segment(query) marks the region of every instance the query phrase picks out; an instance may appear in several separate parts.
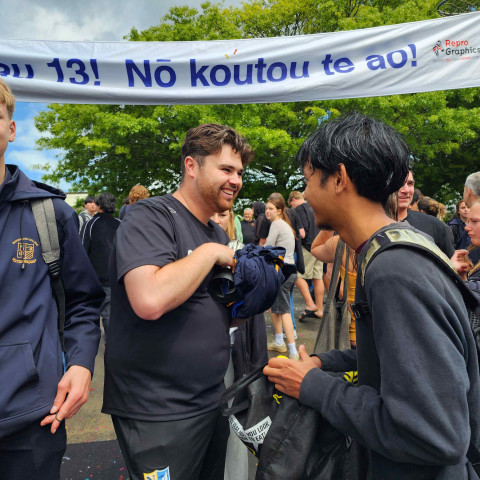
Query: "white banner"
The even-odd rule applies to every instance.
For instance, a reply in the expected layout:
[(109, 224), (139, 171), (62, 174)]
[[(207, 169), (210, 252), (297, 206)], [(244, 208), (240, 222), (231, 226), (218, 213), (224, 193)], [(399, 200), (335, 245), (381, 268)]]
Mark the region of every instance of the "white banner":
[(236, 40), (185, 42), (71, 42), (0, 40), (0, 74), (13, 90), (18, 101), (73, 103), (134, 104), (220, 104), (307, 101), (409, 93), (480, 86), (480, 12), (425, 21), (350, 31), (288, 37)]

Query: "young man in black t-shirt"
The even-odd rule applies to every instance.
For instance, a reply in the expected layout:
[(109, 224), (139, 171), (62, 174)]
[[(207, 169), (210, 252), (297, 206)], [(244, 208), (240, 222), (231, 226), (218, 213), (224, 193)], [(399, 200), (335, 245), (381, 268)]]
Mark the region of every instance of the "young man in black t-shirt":
[(234, 266), (234, 252), (226, 246), (228, 239), (224, 231), (209, 219), (214, 213), (230, 209), (242, 185), (243, 168), (253, 159), (253, 152), (245, 140), (229, 127), (209, 123), (188, 131), (182, 147), (182, 183), (174, 194), (142, 200), (131, 207), (132, 211), (121, 224), (116, 236), (110, 269), (112, 289), (112, 306), (109, 336), (105, 358), (105, 384), (103, 412), (111, 414), (117, 435), (132, 480), (143, 480), (149, 475), (167, 475), (174, 480), (223, 479), (225, 454), (228, 425), (218, 412), (218, 402), (224, 389), (223, 380), (229, 361), (229, 316), (227, 310), (209, 295), (207, 288), (213, 266)]
[(398, 220), (407, 222), (412, 226), (431, 236), (436, 245), (451, 259), (454, 252), (454, 245), (453, 234), (450, 228), (443, 222), (437, 218), (423, 213), (414, 211), (409, 209), (413, 196), (415, 183), (412, 170), (410, 168), (406, 183), (398, 190)]

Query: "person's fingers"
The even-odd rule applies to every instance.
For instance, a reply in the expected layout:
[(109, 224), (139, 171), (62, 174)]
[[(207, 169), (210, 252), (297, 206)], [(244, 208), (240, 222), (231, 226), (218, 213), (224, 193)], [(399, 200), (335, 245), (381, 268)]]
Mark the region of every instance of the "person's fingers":
[(310, 356), (307, 352), (305, 345), (300, 345), (299, 348), (298, 353), (299, 351), (299, 355), (302, 361), (305, 361), (310, 360)]
[(60, 408), (64, 402), (66, 396), (68, 392), (67, 384), (61, 381), (58, 385), (57, 392), (56, 396), (54, 400), (53, 405), (50, 411), (51, 414), (55, 414)]

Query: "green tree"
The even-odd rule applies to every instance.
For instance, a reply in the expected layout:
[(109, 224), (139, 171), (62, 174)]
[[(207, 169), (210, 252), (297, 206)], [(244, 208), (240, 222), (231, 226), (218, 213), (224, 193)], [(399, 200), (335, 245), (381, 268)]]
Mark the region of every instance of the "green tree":
[[(467, 173), (478, 169), (480, 128), (478, 120), (480, 111), (480, 89), (431, 92), (418, 94), (300, 103), (230, 105), (160, 106), (51, 105), (36, 117), (36, 127), (44, 134), (38, 142), (39, 148), (61, 148), (58, 165), (45, 179), (56, 181), (63, 178), (80, 189), (94, 193), (107, 190), (123, 199), (133, 184), (140, 183), (150, 188), (155, 195), (173, 191), (178, 184), (181, 143), (187, 130), (201, 123), (214, 122), (229, 124), (248, 138), (256, 153), (254, 161), (246, 173), (241, 198), (245, 202), (266, 198), (273, 190), (286, 194), (293, 189), (302, 189), (303, 182), (295, 161), (295, 155), (304, 139), (322, 121), (354, 109), (375, 116), (399, 129), (405, 136), (411, 148), (417, 183), (424, 193), (443, 201), (458, 199)], [(436, 0), (306, 0), (249, 0), (240, 9), (207, 2), (198, 10), (186, 6), (172, 8), (159, 24), (141, 32), (133, 28), (126, 38), (131, 41), (162, 41), (207, 40), (293, 35), (347, 30), (436, 18)]]

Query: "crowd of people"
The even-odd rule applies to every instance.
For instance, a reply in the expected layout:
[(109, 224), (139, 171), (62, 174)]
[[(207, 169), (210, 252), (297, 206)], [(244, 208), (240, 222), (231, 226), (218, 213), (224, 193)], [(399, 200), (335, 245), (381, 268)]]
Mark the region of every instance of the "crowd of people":
[[(134, 185), (116, 218), (117, 198), (108, 192), (84, 199), (85, 210), (78, 214), (65, 203), (63, 192), (28, 179), (17, 166), (5, 163), (7, 144), (15, 140), (14, 97), (6, 84), (0, 81), (0, 237), (2, 243), (0, 305), (0, 479), (15, 480), (28, 474), (45, 480), (58, 479), (66, 441), (65, 420), (75, 415), (87, 400), (103, 323), (105, 350), (105, 375), (103, 413), (110, 415), (131, 479), (170, 478), (177, 480), (248, 480), (248, 452), (220, 412), (219, 400), (226, 387), (259, 366), (278, 391), (319, 412), (331, 425), (355, 443), (359, 479), (475, 479), (480, 447), (480, 381), (477, 349), (471, 323), (476, 315), (464, 292), (480, 297), (480, 188), (480, 171), (468, 176), (454, 218), (444, 224), (445, 207), (416, 190), (408, 146), (396, 129), (356, 112), (321, 124), (300, 148), (298, 159), (307, 187), (286, 197), (276, 192), (244, 209), (241, 220), (234, 213), (234, 203), (242, 187), (244, 172), (255, 156), (245, 138), (228, 126), (207, 123), (188, 130), (181, 148), (181, 183), (174, 193), (152, 198), (144, 186)], [(209, 293), (209, 283), (215, 270), (236, 268), (235, 252), (250, 242), (259, 247), (283, 247), (283, 262), (297, 272), (287, 276), (268, 311), (276, 337), (267, 340), (264, 311), (240, 321)], [(348, 302), (351, 314), (349, 350), (308, 353), (303, 345), (297, 347), (294, 320), (322, 322), (325, 292), (329, 290), (331, 267), (340, 241), (348, 245), (340, 260), (342, 279), (348, 278)], [(60, 257), (52, 268), (42, 257), (43, 245), (34, 205), (52, 203)], [(291, 299), (295, 285), (303, 300), (301, 316), (292, 319)], [(358, 371), (358, 387), (329, 373)], [(53, 292), (54, 278), (60, 277), (64, 293)], [(289, 355), (268, 359), (268, 351)], [(66, 319), (60, 335), (59, 318)]]

